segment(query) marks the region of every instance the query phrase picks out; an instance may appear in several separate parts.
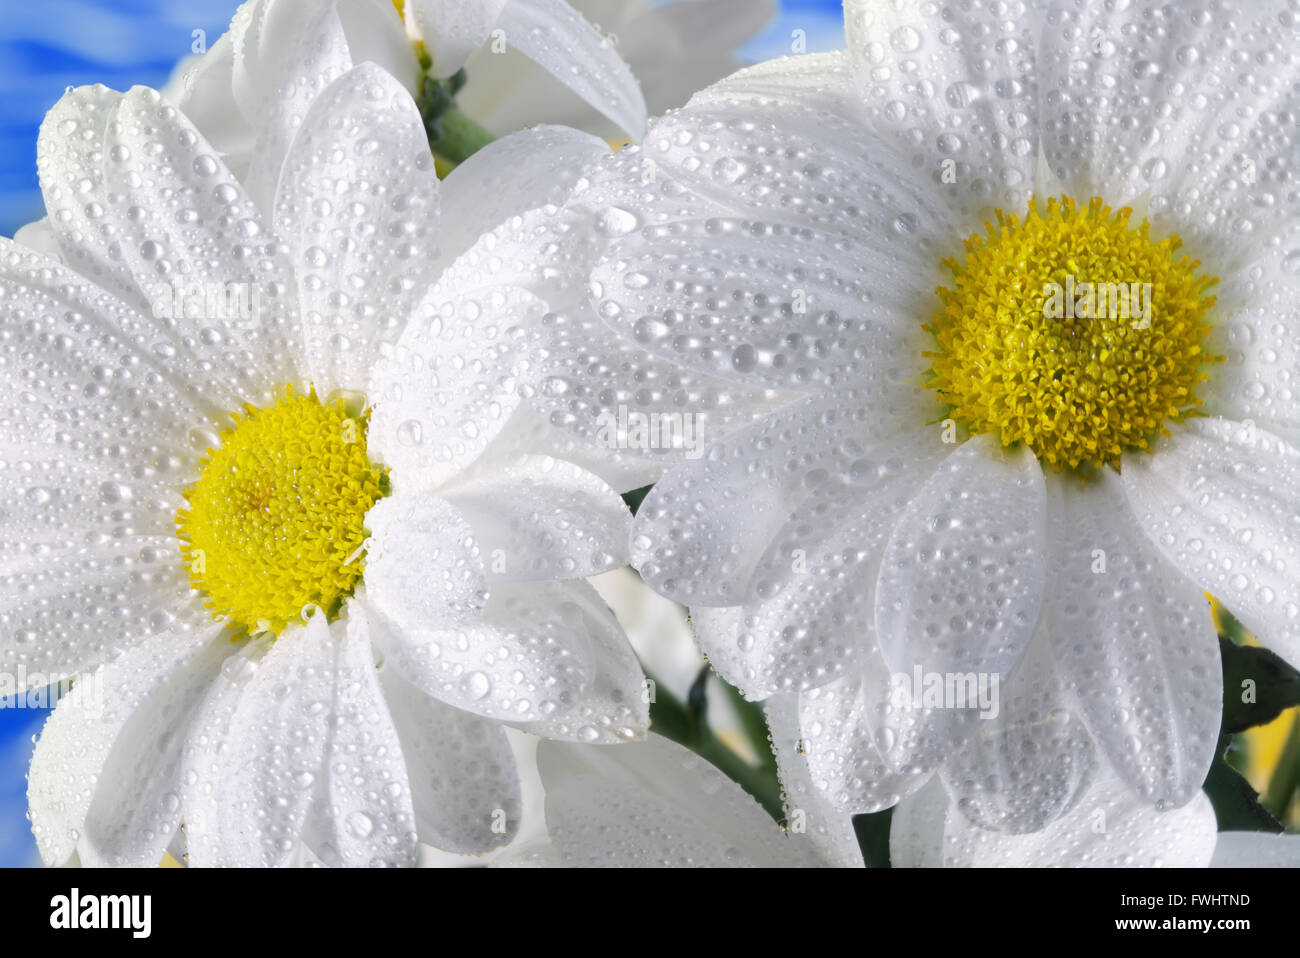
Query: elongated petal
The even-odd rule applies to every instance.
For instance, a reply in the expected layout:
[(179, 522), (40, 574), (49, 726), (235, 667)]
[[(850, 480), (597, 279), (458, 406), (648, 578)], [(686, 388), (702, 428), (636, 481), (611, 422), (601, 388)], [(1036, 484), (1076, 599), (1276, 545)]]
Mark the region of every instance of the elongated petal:
[(414, 866), (418, 851), (412, 787), (397, 730), (377, 674), (366, 614), (351, 601), (337, 649), (329, 735), (324, 768), (324, 782), (307, 819), (305, 840), (325, 864), (348, 866)]
[(446, 851), (463, 854), (481, 854), (513, 840), (519, 826), (521, 814), (520, 780), (513, 756), (501, 724), (452, 707), (416, 689), (393, 669), (385, 666), (379, 673), (387, 705), (396, 729), (410, 782), (416, 822), (421, 841)]
[(593, 744), (609, 744), (644, 739), (649, 725), (649, 690), (637, 656), (617, 619), (594, 588), (583, 580), (536, 584), (538, 606), (545, 600), (550, 614), (563, 623), (568, 634), (585, 640), (586, 656), (593, 664), (590, 682), (574, 696), (572, 704), (541, 719), (511, 723), (519, 728), (547, 738)]
[[(210, 622), (191, 637), (168, 633), (151, 640), (155, 654), (173, 657), (180, 653), (167, 682), (141, 702), (130, 697), (132, 684), (147, 674), (136, 661), (116, 660), (87, 680), (100, 683), (100, 693), (138, 703), (121, 726), (104, 766), (92, 772), (99, 778), (79, 849), (82, 864), (89, 867), (114, 866), (157, 867), (182, 820), (181, 789), (182, 754), (187, 737), (195, 727), (207, 687), (234, 649), (221, 624)], [(158, 642), (177, 643), (177, 650), (159, 650)]]
[(875, 692), (869, 681), (858, 675), (849, 675), (799, 696), (799, 722), (802, 750), (813, 784), (822, 798), (846, 815), (875, 812), (894, 806), (905, 796), (921, 788), (929, 777), (927, 768), (895, 769), (884, 756), (897, 736), (881, 724)]
[(507, 0), (497, 21), (506, 42), (556, 77), (635, 140), (645, 136), (646, 105), (637, 80), (618, 54), (612, 42), (588, 22), (564, 0)]
[[(108, 851), (110, 858), (130, 858), (138, 864), (157, 865), (176, 825), (175, 808), (157, 807), (159, 781), (166, 776), (167, 756), (156, 764), (137, 750), (140, 735), (148, 735), (169, 708), (184, 707), (185, 681), (172, 681), (210, 645), (221, 627), (211, 623), (206, 630), (178, 631), (154, 637), (125, 652), (111, 664), (82, 677), (55, 710), (43, 729), (28, 779), (28, 797), (33, 830), (42, 858), (49, 864), (65, 864), (85, 836), (87, 821), (105, 774), (108, 797), (123, 799), (121, 770), (109, 762), (126, 728), (132, 731), (120, 749), (138, 761), (145, 759), (146, 787), (136, 794), (123, 816), (128, 822), (124, 831), (105, 831), (100, 820), (88, 843), (92, 859)], [(153, 836), (144, 835), (154, 824)], [(156, 850), (153, 861), (144, 861)]]
[(607, 324), (652, 352), (708, 374), (756, 387), (792, 390), (832, 389), (851, 382), (869, 393), (885, 419), (899, 406), (920, 405), (924, 330), (904, 313), (879, 302), (892, 292), (880, 277), (876, 257), (862, 255), (864, 250), (812, 229), (760, 220), (721, 218), (651, 227), (615, 245), (591, 276), (601, 293), (596, 309)]
[(1094, 483), (1070, 483), (1061, 497), (1062, 513), (1052, 524), (1058, 538), (1052, 569), (1052, 597), (1047, 614), (1059, 669), (1077, 711), (1112, 766), (1138, 793), (1157, 806), (1181, 806), (1198, 792), (1213, 759), (1219, 732), (1222, 697), (1219, 644), (1204, 594), (1168, 562), (1151, 541), (1135, 529), (1120, 477), (1107, 468)]
[[(1285, 0), (1268, 0), (1234, 7), (1228, 16), (1203, 17), (1194, 9), (1147, 0), (1121, 5), (1057, 0), (1048, 14), (1039, 58), (1044, 152), (1050, 167), (1075, 196), (1103, 195), (1116, 206), (1140, 197), (1154, 216), (1194, 244), (1197, 256), (1218, 265), (1217, 276), (1257, 253), (1259, 241), (1300, 209), (1290, 178), (1273, 172), (1292, 168), (1300, 138), (1293, 119), (1300, 100), (1296, 79), (1300, 76), (1300, 24)], [(1242, 69), (1248, 63), (1268, 63), (1268, 70)], [(1121, 83), (1129, 95), (1113, 96), (1111, 91)]]
[(799, 723), (799, 701), (796, 695), (776, 695), (766, 703), (765, 713), (780, 777), (786, 808), (788, 834), (805, 835), (826, 862), (837, 867), (862, 867), (863, 859), (852, 823), (852, 816), (833, 805), (819, 789), (804, 753), (806, 742), (802, 735)]
[(141, 86), (121, 95), (102, 87), (83, 87), (68, 92), (47, 115), (38, 142), (38, 164), (44, 197), (68, 264), (120, 298), (149, 320), (149, 345), (176, 375), (185, 375), (199, 393), (225, 410), (240, 408), (245, 401), (264, 406), (278, 384), (297, 383), (298, 328), (290, 286), (290, 266), (251, 199), (190, 121), (155, 91)]
[(906, 147), (913, 166), (967, 218), (978, 224), (980, 211), (989, 206), (1022, 210), (1034, 189), (1038, 155), (1038, 38), (1042, 25), (1042, 5), (1034, 0), (1017, 0), (1011, 3), (950, 6), (848, 0), (845, 5), (847, 51), (870, 122)]
[(437, 496), (400, 494), (380, 500), (366, 516), (366, 526), (371, 534), (365, 560), (365, 581), (370, 602), (399, 628), (409, 632), (433, 630), (475, 622), (487, 598), (484, 562), (472, 528), (457, 507)]
[(1076, 802), (1096, 771), (1096, 750), (1083, 722), (1068, 709), (1047, 634), (1042, 629), (1007, 681), (974, 683), (980, 697), (980, 720), (969, 740), (939, 771), (959, 813), (982, 828), (1020, 834), (1038, 831), (1060, 817)]
[(1214, 811), (1203, 792), (1181, 808), (1165, 812), (1157, 811), (1134, 794), (1123, 781), (1112, 775), (1101, 775), (1070, 812), (1039, 832), (1017, 835), (987, 830), (972, 824), (950, 805), (944, 827), (944, 863), (946, 867), (1205, 867), (1211, 859), (1216, 840)]
[(450, 77), (460, 69), (471, 52), (485, 42), (500, 17), (509, 0), (411, 0), (403, 6), (407, 25), (423, 40), (432, 61), (432, 72), (439, 77)]
[(1216, 288), (1218, 317), (1206, 339), (1207, 350), (1225, 358), (1209, 367), (1207, 412), (1234, 420), (1250, 420), (1289, 439), (1293, 445), (1300, 441), (1300, 339), (1296, 332), (1300, 327), (1300, 215), (1293, 219), (1287, 236), (1282, 236)]
[(443, 209), (442, 255), (447, 263), (474, 244), (479, 237), (515, 215), (549, 204), (561, 204), (590, 165), (610, 151), (605, 141), (586, 133), (560, 126), (537, 126), (502, 137), (479, 150), (453, 170), (442, 183)]
[(300, 841), (308, 813), (325, 776), (331, 725), (337, 645), (323, 614), (317, 613), (303, 628), (284, 633), (276, 640), (242, 689), (225, 730), (225, 747), (218, 756), (216, 841), (226, 859), (237, 864), (268, 866), (284, 863)]
[(371, 623), (373, 639), (380, 646), (389, 665), (420, 690), (449, 704), (489, 718), (520, 722), (539, 721), (573, 706), (592, 682), (597, 670), (586, 634), (575, 631), (555, 583), (500, 583), (496, 584), (480, 618), (457, 628), (439, 628), (413, 620), (400, 624), (393, 622), (385, 605), (370, 600), (379, 617)]
[(1193, 420), (1158, 445), (1152, 455), (1127, 461), (1123, 473), (1124, 490), (1142, 528), (1174, 567), (1225, 603), (1266, 644), (1293, 663), (1300, 664), (1300, 451), (1256, 426), (1209, 418)]
[(884, 659), (892, 670), (909, 674), (918, 664), (925, 673), (977, 673), (1007, 675), (1020, 658), (1038, 622), (1045, 581), (1046, 496), (1043, 475), (1032, 453), (1026, 448), (1004, 453), (993, 436), (981, 435), (965, 442), (917, 492), (886, 545), (877, 586), (876, 629)]
[(274, 226), (293, 252), (307, 372), (318, 393), (365, 389), (381, 342), (394, 340), (430, 283), (429, 264), (437, 257), (438, 182), (420, 113), (406, 88), (376, 65), (366, 63), (346, 72), (313, 100), (286, 158), (275, 201)]
[(0, 362), (0, 419), (5, 423), (0, 445), (0, 501), (0, 541), (0, 615), (5, 621), (0, 650), (7, 668), (27, 671), (26, 683), (40, 684), (98, 666), (109, 655), (171, 625), (191, 594), (175, 535), (174, 516), (181, 504), (180, 485), (194, 472), (203, 443), (191, 444), (193, 435), (210, 435), (212, 411), (185, 380), (186, 366), (173, 370), (153, 353), (159, 331), (121, 302), (56, 262), (7, 240), (0, 240), (0, 293), (7, 304), (2, 333), (8, 353)]
[(854, 392), (808, 397), (785, 406), (777, 412), (712, 444), (701, 458), (683, 463), (656, 485), (640, 506), (633, 525), (632, 563), (656, 590), (687, 605), (725, 606), (737, 604), (747, 598), (753, 573), (772, 539), (801, 501), (833, 472), (846, 471), (865, 449), (871, 415)]
[(324, 91), (351, 68), (354, 62), (335, 3), (328, 0), (308, 0), (304, 3), (264, 0), (248, 4), (232, 29), (235, 51), (233, 86), (245, 114), (257, 133), (245, 182), (250, 195), (268, 220), (272, 215), (273, 205), (282, 176), (286, 175), (286, 157), (311, 108)]
[(808, 867), (818, 862), (809, 844), (787, 837), (748, 794), (698, 756), (660, 736), (652, 736), (641, 744), (595, 747), (543, 742), (538, 751), (538, 762), (546, 792), (546, 816), (551, 836), (570, 867)]
[(587, 577), (624, 565), (632, 515), (619, 495), (596, 476), (568, 462), (546, 456), (525, 456), (509, 459), (490, 469), (477, 470), (439, 491), (442, 497), (454, 505), (470, 526), (489, 575), (519, 580)]

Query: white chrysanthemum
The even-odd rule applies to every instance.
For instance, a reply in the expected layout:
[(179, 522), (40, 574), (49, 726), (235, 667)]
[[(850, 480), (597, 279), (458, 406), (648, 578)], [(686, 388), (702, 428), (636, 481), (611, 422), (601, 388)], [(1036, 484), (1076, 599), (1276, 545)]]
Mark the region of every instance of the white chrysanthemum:
[[(460, 169), (440, 187), (419, 114), (403, 85), (373, 64), (358, 65), (286, 109), (292, 138), (279, 139), (275, 199), (260, 207), (181, 111), (152, 90), (75, 89), (46, 117), (37, 151), (49, 227), (64, 262), (5, 240), (0, 246), (3, 514), (3, 656), (32, 682), (78, 673), (81, 679), (48, 721), (33, 759), (29, 792), (33, 825), (45, 861), (156, 865), (182, 821), (190, 863), (281, 863), (300, 845), (327, 864), (414, 863), (418, 840), (461, 853), (504, 844), (517, 826), (519, 786), (502, 725), (572, 741), (619, 742), (643, 736), (648, 721), (640, 668), (624, 634), (584, 577), (624, 564), (629, 512), (607, 483), (582, 467), (548, 456), (544, 424), (515, 416), (514, 386), (499, 370), (492, 317), (445, 284), (431, 289), (441, 231), (444, 257), (524, 198)], [(508, 155), (533, 138), (545, 162), (546, 128), (499, 143)]]
[[(563, 0), (409, 0), (395, 5), (392, 0), (247, 0), (236, 12), (230, 28), (204, 55), (181, 64), (163, 92), (176, 101), (238, 175), (259, 157), (265, 165), (265, 143), (292, 133), (286, 113), (357, 63), (374, 62), (399, 79), (413, 94), (418, 92), (422, 70), (415, 44), (420, 41), (431, 60), (430, 75), (447, 79), (459, 71), (470, 54), (491, 39), (526, 58), (626, 134), (638, 138), (645, 132), (646, 106), (635, 77), (608, 39)], [(274, 189), (273, 174), (251, 167), (250, 192)], [(549, 122), (546, 117), (530, 116), (526, 125)], [(489, 60), (484, 69), (496, 70), (497, 60)], [(503, 66), (510, 61), (502, 54), (495, 55)], [(498, 131), (504, 133), (522, 128), (522, 124)]]
[[(635, 520), (632, 560), (653, 587), (691, 607), (704, 650), (721, 673), (753, 698), (802, 691), (802, 743), (818, 787), (849, 811), (875, 811), (918, 789), (938, 768), (963, 811), (987, 827), (1032, 832), (1063, 813), (1105, 760), (1149, 805), (1177, 808), (1196, 796), (1214, 753), (1222, 709), (1219, 649), (1203, 590), (1216, 594), (1269, 646), (1300, 663), (1300, 252), (1297, 177), (1297, 14), (1287, 3), (1231, 4), (1212, 12), (1153, 3), (896, 4), (848, 2), (848, 52), (783, 59), (738, 73), (650, 126), (644, 146), (605, 161), (559, 210), (526, 225), (592, 263), (592, 304), (558, 298), (546, 323), (528, 331), (525, 393), (552, 418), (596, 438), (610, 411), (703, 413), (712, 436), (788, 394), (797, 398), (680, 464), (648, 495)], [(999, 683), (1000, 709), (952, 708), (946, 698), (907, 706), (898, 696), (966, 676)], [(1136, 282), (1131, 299), (1086, 308), (1083, 288)], [(1058, 312), (1050, 290), (1080, 294)]]

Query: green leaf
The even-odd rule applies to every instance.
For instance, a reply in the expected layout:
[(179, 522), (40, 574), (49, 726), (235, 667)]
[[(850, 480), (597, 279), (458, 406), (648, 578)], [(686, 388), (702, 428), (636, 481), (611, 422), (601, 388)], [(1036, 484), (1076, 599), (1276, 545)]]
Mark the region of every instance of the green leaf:
[(855, 834), (866, 866), (870, 868), (891, 868), (889, 839), (894, 808), (890, 807), (880, 812), (854, 815), (852, 819)]
[(635, 515), (646, 496), (654, 486), (652, 484), (627, 492), (622, 495), (623, 500), (628, 506), (632, 513)]
[(1219, 831), (1261, 831), (1279, 833), (1283, 831), (1283, 827), (1259, 801), (1259, 795), (1244, 778), (1227, 763), (1223, 757), (1231, 742), (1230, 736), (1225, 735), (1220, 739), (1218, 751), (1203, 787), (1213, 806)]
[(777, 823), (784, 824), (785, 812), (779, 781), (773, 764), (752, 765), (714, 735), (707, 720), (707, 698), (710, 670), (706, 667), (692, 685), (685, 704), (656, 681), (654, 699), (650, 705), (651, 731), (664, 736), (694, 751), (751, 795)]
[(1300, 704), (1300, 672), (1269, 650), (1259, 647), (1238, 645), (1224, 638), (1220, 638), (1224, 695), (1222, 734), (1232, 734), (1273, 721), (1286, 709)]

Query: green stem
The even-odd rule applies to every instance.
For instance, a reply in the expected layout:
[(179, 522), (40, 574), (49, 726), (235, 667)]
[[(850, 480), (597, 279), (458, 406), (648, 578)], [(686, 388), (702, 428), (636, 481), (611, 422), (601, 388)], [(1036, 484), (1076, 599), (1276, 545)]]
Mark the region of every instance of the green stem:
[(434, 154), (454, 164), (462, 163), (480, 149), (492, 142), (494, 138), (492, 134), (462, 112), (453, 104), (439, 114), (436, 120), (436, 139), (431, 140), (430, 146)]
[(651, 705), (651, 722), (653, 731), (695, 752), (736, 783), (762, 805), (772, 818), (779, 823), (786, 817), (779, 783), (774, 768), (752, 766), (714, 735), (707, 722), (702, 682), (693, 687), (693, 709), (668, 691), (647, 672), (647, 676), (654, 682), (655, 700)]

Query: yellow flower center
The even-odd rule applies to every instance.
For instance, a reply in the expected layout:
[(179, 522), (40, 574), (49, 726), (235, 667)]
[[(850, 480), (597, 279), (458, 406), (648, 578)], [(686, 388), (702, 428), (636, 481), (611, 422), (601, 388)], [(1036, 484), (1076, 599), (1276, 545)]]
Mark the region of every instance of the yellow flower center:
[(303, 620), (303, 611), (315, 605), (332, 617), (362, 575), (361, 549), (366, 537), (363, 521), (370, 507), (387, 492), (387, 475), (369, 461), (366, 449), (367, 414), (350, 416), (342, 399), (323, 404), (315, 395), (295, 395), (291, 387), (269, 408), (246, 407), (201, 464), (199, 479), (185, 494), (188, 505), (175, 516), (182, 553), (192, 587), (206, 594), (205, 604), (217, 618), (228, 617), (234, 626), (279, 634), (286, 626)]
[(965, 241), (965, 261), (944, 260), (954, 275), (950, 285), (937, 289), (943, 308), (926, 327), (938, 342), (927, 383), (952, 410), (951, 417), (974, 433), (994, 432), (1005, 446), (1024, 441), (1053, 470), (1119, 463), (1123, 450), (1148, 448), (1155, 437), (1201, 404), (1194, 392), (1207, 364), (1223, 358), (1206, 354), (1202, 342), (1209, 330), (1205, 317), (1216, 299), (1206, 293), (1218, 279), (1196, 274), (1200, 262), (1176, 255), (1182, 242), (1175, 234), (1154, 243), (1145, 218), (1137, 228), (1129, 226), (1130, 208), (1113, 212), (1095, 197), (1082, 209), (1069, 196), (1050, 200), (1042, 213), (1032, 199), (1024, 219), (996, 210), (996, 221)]

